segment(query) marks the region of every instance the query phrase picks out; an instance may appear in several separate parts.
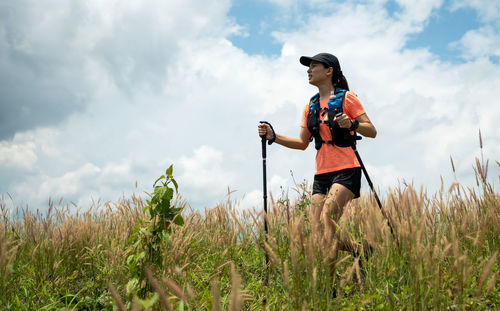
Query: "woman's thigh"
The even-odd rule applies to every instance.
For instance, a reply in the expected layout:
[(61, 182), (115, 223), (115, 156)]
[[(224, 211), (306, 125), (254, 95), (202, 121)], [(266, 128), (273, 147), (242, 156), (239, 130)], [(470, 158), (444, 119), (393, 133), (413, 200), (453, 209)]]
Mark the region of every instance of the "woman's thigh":
[(322, 212), (333, 219), (333, 220), (338, 221), (341, 216), (343, 212), (344, 207), (348, 202), (354, 198), (354, 194), (346, 187), (340, 184), (334, 183), (331, 187), (324, 201), (323, 210)]

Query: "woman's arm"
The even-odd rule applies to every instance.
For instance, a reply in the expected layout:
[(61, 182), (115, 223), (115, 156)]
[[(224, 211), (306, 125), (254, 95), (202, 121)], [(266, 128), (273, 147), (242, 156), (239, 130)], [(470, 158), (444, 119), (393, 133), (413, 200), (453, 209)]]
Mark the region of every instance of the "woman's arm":
[[(360, 134), (366, 137), (375, 138), (377, 134), (377, 130), (371, 122), (366, 113), (365, 113), (355, 118), (359, 123), (358, 127), (355, 131)], [(343, 114), (333, 120), (339, 123), (340, 128), (351, 128), (352, 122), (347, 115)]]
[(371, 122), (366, 113), (355, 118), (359, 123), (359, 125), (357, 129), (356, 128), (356, 132), (366, 137), (375, 138), (377, 134), (377, 131), (375, 127)]
[[(307, 128), (302, 127), (300, 132), (299, 137), (290, 137), (278, 134), (276, 136), (275, 142), (286, 147), (293, 149), (305, 150), (309, 146), (309, 141), (310, 133)], [(273, 137), (273, 133), (270, 126), (267, 124), (259, 124), (258, 127), (259, 136), (266, 135), (266, 139), (271, 140)]]
[(304, 150), (308, 147), (309, 143), (310, 132), (309, 132), (307, 128), (305, 128), (301, 127), (301, 131), (300, 132), (299, 137), (290, 137), (277, 134), (276, 133), (276, 138), (275, 142), (286, 147), (294, 149)]

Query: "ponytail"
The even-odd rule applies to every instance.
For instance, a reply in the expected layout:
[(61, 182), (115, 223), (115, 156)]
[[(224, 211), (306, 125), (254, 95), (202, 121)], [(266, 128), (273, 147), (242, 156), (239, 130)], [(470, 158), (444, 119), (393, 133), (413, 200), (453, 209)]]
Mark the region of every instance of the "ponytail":
[(349, 86), (347, 81), (344, 75), (342, 75), (340, 79), (339, 87), (348, 91), (349, 91)]
[[(338, 87), (346, 90), (349, 91), (349, 86), (347, 81), (345, 77), (342, 72), (341, 70), (338, 74), (333, 77), (332, 78), (332, 83), (334, 87)], [(340, 78), (339, 76), (340, 74)]]

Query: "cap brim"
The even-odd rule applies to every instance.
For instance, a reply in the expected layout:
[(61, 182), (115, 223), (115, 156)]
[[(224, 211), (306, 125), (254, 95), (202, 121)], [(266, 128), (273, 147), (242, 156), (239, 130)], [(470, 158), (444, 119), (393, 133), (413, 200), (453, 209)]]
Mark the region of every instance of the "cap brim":
[(301, 59), (299, 60), (301, 64), (305, 66), (309, 66), (311, 61), (314, 59), (311, 57), (303, 56), (299, 58)]

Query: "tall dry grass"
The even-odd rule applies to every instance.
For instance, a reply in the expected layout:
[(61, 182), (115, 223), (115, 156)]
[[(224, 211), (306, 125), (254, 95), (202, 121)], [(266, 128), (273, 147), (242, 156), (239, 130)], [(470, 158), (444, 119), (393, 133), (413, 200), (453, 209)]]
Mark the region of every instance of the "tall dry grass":
[[(465, 188), (456, 183), (431, 196), (409, 185), (403, 185), (386, 193), (383, 204), (393, 229), (392, 234), (376, 203), (368, 193), (348, 205), (344, 216), (334, 229), (340, 239), (312, 224), (308, 206), (310, 196), (308, 184), (298, 185), (296, 201), (286, 196), (271, 200), (267, 216), (269, 227), (267, 237), (263, 231), (263, 213), (260, 208), (242, 211), (230, 198), (211, 209), (184, 212), (185, 225), (175, 228), (161, 248), (163, 268), (153, 267), (146, 273), (151, 292), (138, 298), (128, 286), (129, 274), (126, 259), (134, 250), (129, 239), (134, 229), (145, 217), (143, 199), (134, 196), (128, 200), (92, 208), (84, 212), (71, 213), (69, 206), (57, 208), (52, 205), (46, 215), (23, 209), (10, 216), (3, 207), (3, 221), (0, 225), (0, 308), (5, 309), (112, 309), (114, 305), (120, 309), (235, 310), (311, 310), (370, 309), (394, 310), (495, 309), (500, 306), (499, 258), (500, 234), (500, 195), (489, 185), (486, 166), (479, 161), (475, 168), (478, 178), (478, 188)], [(341, 246), (347, 243), (358, 248), (360, 255), (355, 257)], [(266, 254), (270, 264), (266, 268)]]

